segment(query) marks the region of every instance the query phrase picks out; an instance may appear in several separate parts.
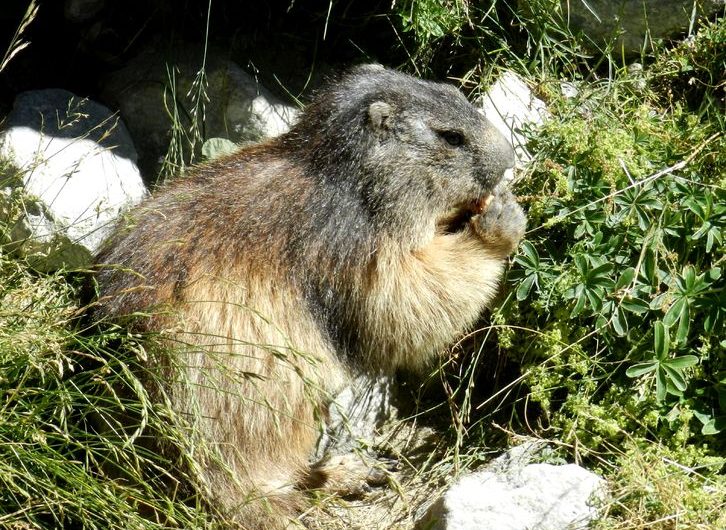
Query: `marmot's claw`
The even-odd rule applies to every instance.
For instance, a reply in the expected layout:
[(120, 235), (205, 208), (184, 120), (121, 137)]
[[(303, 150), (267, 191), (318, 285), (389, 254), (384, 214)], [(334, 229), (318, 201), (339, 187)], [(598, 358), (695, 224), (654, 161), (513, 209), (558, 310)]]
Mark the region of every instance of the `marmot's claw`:
[(389, 475), (393, 472), (400, 470), (401, 465), (399, 461), (395, 459), (384, 457), (378, 457), (375, 465), (371, 467), (366, 478), (367, 484), (371, 486), (382, 486), (387, 484)]

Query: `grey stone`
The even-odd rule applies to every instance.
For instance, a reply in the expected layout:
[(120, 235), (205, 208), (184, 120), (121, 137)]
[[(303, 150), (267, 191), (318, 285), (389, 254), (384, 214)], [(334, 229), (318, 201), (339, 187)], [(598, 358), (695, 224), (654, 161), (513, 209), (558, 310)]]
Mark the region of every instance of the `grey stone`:
[(105, 0), (66, 0), (64, 7), (64, 15), (67, 20), (74, 23), (84, 22), (91, 19), (105, 7)]
[(581, 31), (600, 48), (615, 38), (616, 53), (622, 49), (626, 54), (633, 55), (640, 53), (644, 46), (648, 49), (648, 39), (658, 39), (678, 36), (679, 33), (687, 32), (698, 18), (713, 15), (723, 10), (726, 5), (726, 0), (631, 0), (561, 0), (562, 8), (571, 29)]
[(423, 517), (417, 521), (416, 528), (432, 530), (573, 530), (587, 527), (598, 515), (597, 505), (605, 498), (604, 480), (595, 474), (575, 464), (556, 465), (545, 463), (528, 463), (538, 450), (534, 445), (526, 444), (512, 450), (496, 460), (483, 470), (462, 477), (440, 498), (431, 504)]
[[(140, 158), (139, 165), (148, 181), (156, 175), (170, 144), (175, 101), (179, 110), (176, 119), (181, 126), (188, 129), (191, 123), (189, 118), (194, 112), (194, 94), (201, 87), (204, 94), (204, 140), (216, 137), (225, 138), (235, 143), (253, 142), (279, 135), (287, 131), (298, 115), (298, 110), (280, 100), (222, 53), (210, 48), (206, 59), (203, 79), (197, 76), (202, 64), (202, 48), (182, 46), (175, 51), (175, 56), (168, 59), (152, 46), (130, 61), (125, 67), (109, 76), (104, 82), (102, 97), (113, 107), (118, 108), (134, 139)], [(186, 153), (185, 161), (190, 161), (190, 154)]]
[(391, 377), (374, 377), (363, 375), (357, 377), (336, 396), (330, 406), (325, 430), (318, 443), (316, 454), (317, 459), (329, 454), (343, 454), (357, 450), (362, 442), (369, 444), (373, 442), (384, 422), (394, 417), (396, 413), (396, 409), (392, 402), (393, 390), (393, 382)]
[[(123, 123), (106, 107), (58, 88), (26, 92), (18, 95), (0, 133), (0, 157), (17, 169), (16, 179), (5, 179), (0, 197), (0, 212), (12, 226), (10, 237), (20, 251), (31, 259), (37, 268), (49, 270), (61, 267), (85, 267), (109, 232), (120, 213), (143, 198), (146, 191), (136, 164), (136, 152)], [(14, 207), (20, 200), (23, 208)]]

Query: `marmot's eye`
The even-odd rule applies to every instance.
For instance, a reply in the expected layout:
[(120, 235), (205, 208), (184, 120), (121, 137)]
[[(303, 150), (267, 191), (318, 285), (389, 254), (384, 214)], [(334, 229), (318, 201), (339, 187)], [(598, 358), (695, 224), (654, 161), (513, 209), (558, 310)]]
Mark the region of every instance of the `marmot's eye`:
[(460, 132), (448, 130), (443, 131), (438, 131), (439, 136), (451, 146), (456, 147), (460, 146), (464, 144), (464, 136)]

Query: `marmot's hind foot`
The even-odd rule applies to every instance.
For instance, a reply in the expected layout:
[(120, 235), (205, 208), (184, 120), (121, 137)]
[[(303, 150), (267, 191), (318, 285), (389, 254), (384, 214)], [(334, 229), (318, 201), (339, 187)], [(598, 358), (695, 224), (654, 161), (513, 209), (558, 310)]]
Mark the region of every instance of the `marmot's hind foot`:
[(341, 455), (336, 455), (325, 458), (317, 463), (312, 467), (303, 487), (307, 489), (318, 489), (337, 494), (343, 497), (353, 497), (360, 496), (368, 491), (373, 487), (387, 485), (389, 474), (400, 466), (396, 460), (365, 458), (353, 452)]

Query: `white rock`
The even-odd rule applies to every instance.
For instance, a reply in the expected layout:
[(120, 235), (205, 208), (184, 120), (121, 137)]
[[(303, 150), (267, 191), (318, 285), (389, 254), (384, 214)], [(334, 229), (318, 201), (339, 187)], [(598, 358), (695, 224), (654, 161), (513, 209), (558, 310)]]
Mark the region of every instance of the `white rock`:
[(526, 137), (521, 133), (523, 129), (540, 126), (550, 115), (544, 102), (534, 96), (522, 78), (510, 71), (506, 71), (499, 78), (488, 90), (480, 100), (480, 108), (485, 117), (507, 138), (514, 149), (516, 157), (515, 168), (523, 169), (532, 157), (526, 148)]
[(230, 61), (218, 72), (220, 96), (224, 97), (222, 112), (224, 117), (224, 122), (217, 124), (210, 132), (211, 136), (216, 133), (220, 135), (231, 130), (231, 138), (238, 140), (255, 140), (274, 137), (287, 132), (297, 118), (299, 113), (298, 109), (283, 103), (252, 77), (235, 64)]
[(539, 463), (526, 465), (495, 465), (488, 469), (462, 477), (439, 499), (429, 508), (427, 513), (417, 524), (417, 528), (435, 530), (572, 530), (584, 528), (598, 515), (597, 504), (604, 496), (604, 480), (593, 473), (573, 464), (557, 465)]
[[(19, 172), (26, 204), (25, 213), (15, 220), (14, 239), (28, 238), (28, 242), (20, 248), (25, 254), (33, 256), (36, 267), (52, 270), (61, 266), (76, 267), (87, 265), (121, 212), (142, 199), (146, 191), (136, 164), (136, 153), (123, 124), (106, 108), (92, 101), (82, 99), (64, 90), (50, 89), (22, 93), (17, 98), (0, 134), (0, 157), (9, 161)], [(7, 201), (11, 195), (18, 196), (9, 189), (5, 189), (3, 195)]]
[(579, 95), (579, 91), (577, 87), (574, 83), (567, 81), (560, 81), (560, 92), (565, 99), (575, 99)]

